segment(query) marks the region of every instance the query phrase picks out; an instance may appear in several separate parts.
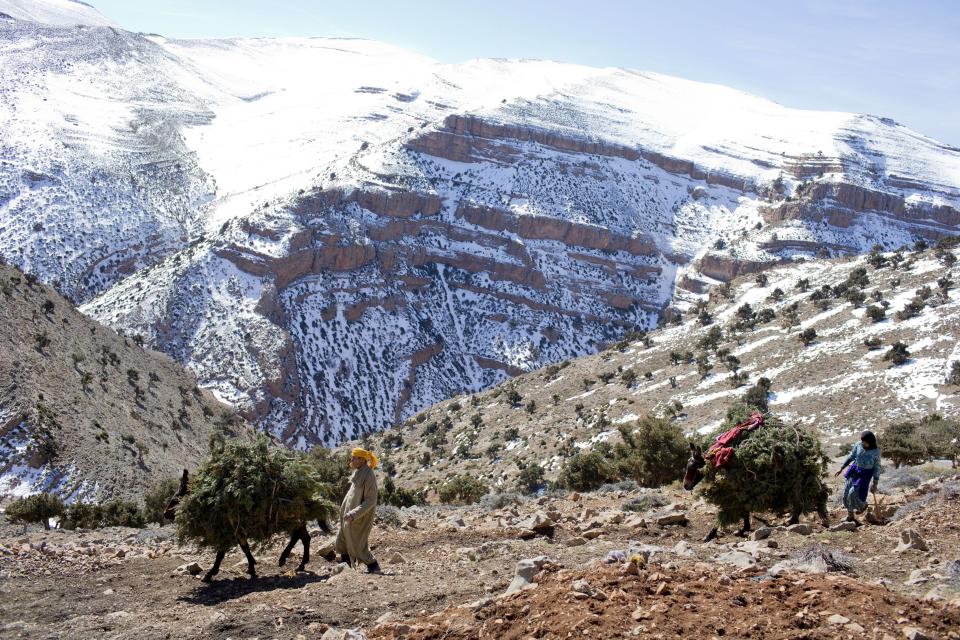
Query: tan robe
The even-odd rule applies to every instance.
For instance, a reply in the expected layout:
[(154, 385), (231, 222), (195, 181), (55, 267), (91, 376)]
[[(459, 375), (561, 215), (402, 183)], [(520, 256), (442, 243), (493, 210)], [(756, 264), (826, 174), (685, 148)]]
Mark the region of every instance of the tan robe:
[[(375, 517), (377, 501), (377, 484), (373, 470), (366, 465), (355, 470), (351, 478), (350, 487), (340, 508), (340, 528), (336, 541), (336, 553), (349, 555), (352, 564), (358, 562), (369, 564), (376, 561), (369, 548), (368, 541)], [(354, 517), (350, 522), (344, 522), (344, 517), (347, 513)]]

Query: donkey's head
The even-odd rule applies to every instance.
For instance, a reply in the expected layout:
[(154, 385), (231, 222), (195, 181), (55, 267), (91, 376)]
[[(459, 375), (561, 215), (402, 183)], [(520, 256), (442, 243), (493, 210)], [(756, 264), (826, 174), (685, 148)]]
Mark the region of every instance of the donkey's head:
[(703, 476), (702, 470), (706, 463), (702, 453), (701, 447), (690, 443), (690, 456), (686, 465), (683, 482), (683, 488), (688, 491), (693, 490), (698, 483), (702, 480)]
[(163, 513), (163, 517), (164, 521), (171, 521), (175, 518), (177, 506), (183, 497), (187, 494), (188, 490), (189, 475), (187, 470), (184, 468), (180, 481), (179, 487), (176, 493), (171, 497), (166, 506)]

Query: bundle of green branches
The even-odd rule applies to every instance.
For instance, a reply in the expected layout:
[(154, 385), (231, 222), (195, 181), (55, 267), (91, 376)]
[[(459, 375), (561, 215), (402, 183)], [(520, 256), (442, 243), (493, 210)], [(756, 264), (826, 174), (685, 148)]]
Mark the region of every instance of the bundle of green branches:
[(288, 533), (310, 520), (326, 518), (337, 512), (336, 506), (323, 496), (327, 492), (310, 467), (299, 455), (273, 446), (265, 436), (252, 443), (237, 441), (213, 443), (211, 455), (190, 479), (188, 494), (179, 504), (175, 518), (180, 541), (193, 541), (201, 546), (219, 550), (232, 546), (242, 538), (255, 545), (265, 546), (276, 533)]
[[(705, 499), (718, 507), (718, 523), (723, 526), (739, 522), (745, 513), (772, 512), (776, 514), (813, 512), (825, 506), (828, 493), (822, 481), (828, 461), (819, 440), (813, 432), (800, 426), (787, 425), (773, 415), (767, 415), (762, 426), (755, 430), (742, 432), (734, 445), (734, 455), (726, 465), (718, 469), (709, 463), (705, 466), (702, 493)], [(743, 405), (736, 405), (728, 412), (726, 424), (720, 430), (725, 431), (749, 416), (751, 410)], [(704, 446), (705, 452), (717, 433)]]

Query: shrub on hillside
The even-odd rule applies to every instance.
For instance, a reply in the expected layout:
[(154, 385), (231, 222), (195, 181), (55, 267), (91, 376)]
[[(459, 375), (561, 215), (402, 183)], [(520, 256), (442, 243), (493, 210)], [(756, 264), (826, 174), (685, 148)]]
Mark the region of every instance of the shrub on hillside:
[(876, 305), (869, 305), (865, 311), (865, 316), (875, 323), (883, 321), (886, 317), (886, 312), (883, 307)]
[(447, 480), (444, 484), (440, 486), (438, 493), (441, 502), (449, 504), (459, 503), (466, 504), (473, 504), (480, 500), (487, 492), (488, 488), (486, 484), (470, 475), (465, 474), (461, 474)]
[(647, 416), (632, 424), (622, 425), (618, 428), (623, 442), (614, 446), (614, 454), (617, 466), (621, 475), (635, 480), (639, 485), (647, 487), (656, 487), (681, 479), (688, 454), (688, 443), (679, 427), (666, 420)]
[(812, 328), (808, 328), (798, 334), (798, 339), (805, 345), (803, 346), (808, 346), (813, 343), (816, 339), (817, 335), (816, 331)]
[(45, 529), (50, 529), (49, 518), (59, 517), (64, 513), (64, 503), (58, 496), (44, 493), (40, 493), (15, 500), (6, 507), (6, 514), (10, 521), (16, 523), (42, 523)]
[(933, 459), (949, 459), (955, 468), (960, 454), (960, 425), (957, 421), (946, 419), (938, 414), (931, 414), (918, 421), (909, 421), (897, 423), (887, 428), (882, 434), (879, 442), (883, 456), (887, 458), (898, 468), (903, 465), (918, 465)]
[(757, 410), (763, 413), (768, 412), (768, 401), (771, 385), (770, 379), (762, 376), (752, 387), (745, 392), (740, 401), (748, 408)]
[(517, 480), (517, 487), (520, 492), (528, 494), (535, 493), (545, 487), (545, 473), (543, 467), (537, 463), (525, 465), (520, 471)]
[(892, 345), (883, 358), (886, 361), (891, 361), (893, 366), (898, 366), (907, 362), (911, 355), (906, 346), (905, 343), (898, 341)]
[(960, 361), (955, 361), (951, 363), (949, 372), (946, 378), (946, 383), (952, 385), (956, 386), (960, 386)]
[(147, 522), (147, 517), (138, 504), (134, 502), (116, 499), (102, 503), (75, 503), (66, 509), (61, 520), (61, 527), (65, 529), (95, 529), (116, 526), (136, 528), (143, 528)]
[(879, 442), (882, 455), (891, 461), (896, 469), (904, 465), (913, 465), (920, 464), (927, 459), (927, 450), (917, 431), (917, 425), (912, 422), (902, 422), (891, 425), (880, 435)]
[(570, 490), (581, 491), (591, 491), (607, 483), (615, 482), (620, 479), (617, 470), (608, 457), (599, 451), (591, 451), (589, 452), (579, 452), (567, 459), (561, 469), (556, 482), (558, 487)]
[(382, 488), (379, 492), (378, 499), (379, 503), (393, 506), (398, 508), (415, 506), (425, 504), (425, 498), (423, 492), (405, 488), (397, 487), (393, 479), (388, 476), (383, 482)]

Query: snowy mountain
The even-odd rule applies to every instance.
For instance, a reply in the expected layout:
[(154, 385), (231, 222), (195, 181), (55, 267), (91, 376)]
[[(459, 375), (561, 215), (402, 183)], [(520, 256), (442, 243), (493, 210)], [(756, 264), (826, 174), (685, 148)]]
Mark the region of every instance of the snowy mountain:
[(9, 19), (22, 20), (52, 25), (65, 26), (85, 25), (90, 26), (109, 26), (114, 25), (90, 4), (77, 0), (0, 0), (0, 18), (5, 17)]
[(0, 77), (0, 255), (79, 300), (85, 312), (164, 351), (192, 369), (205, 386), (292, 445), (337, 441), (399, 422), (419, 409), (456, 393), (484, 389), (509, 376), (592, 351), (632, 329), (653, 327), (672, 298), (799, 256), (859, 253), (878, 243), (891, 247), (957, 232), (960, 221), (960, 152), (882, 118), (791, 109), (731, 89), (649, 73), (526, 60), (476, 60), (450, 66), (376, 42), (327, 38), (176, 41), (104, 27), (67, 28), (9, 19), (0, 22), (0, 60), (18, 74)]

